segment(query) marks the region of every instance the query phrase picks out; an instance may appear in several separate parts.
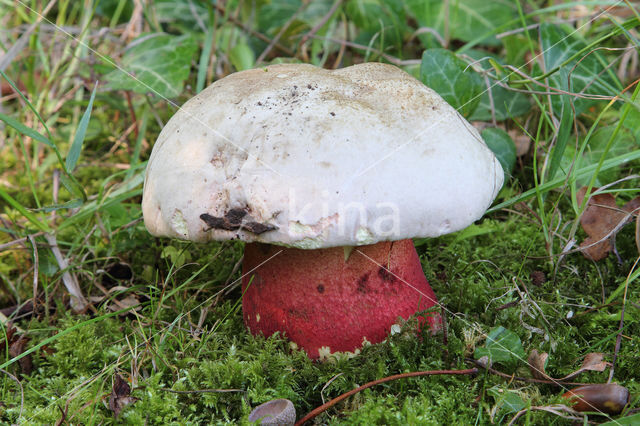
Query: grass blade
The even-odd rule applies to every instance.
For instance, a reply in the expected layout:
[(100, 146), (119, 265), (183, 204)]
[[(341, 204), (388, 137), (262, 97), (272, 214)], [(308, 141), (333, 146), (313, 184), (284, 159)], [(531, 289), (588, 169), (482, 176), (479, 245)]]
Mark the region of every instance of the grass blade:
[(13, 118), (2, 113), (0, 113), (0, 120), (1, 120), (11, 127), (12, 127), (20, 133), (46, 145), (54, 149), (55, 149), (55, 146), (48, 138), (37, 131), (21, 123)]
[(66, 169), (70, 174), (75, 167), (79, 158), (81, 150), (83, 144), (90, 119), (93, 104), (97, 87), (97, 82), (96, 82), (89, 101), (87, 108), (80, 121), (76, 133), (65, 162)]
[(23, 206), (3, 189), (0, 187), (0, 198), (2, 198), (11, 206), (17, 210), (30, 222), (34, 225), (40, 230), (44, 232), (52, 232), (52, 231), (47, 224), (42, 222), (33, 214)]

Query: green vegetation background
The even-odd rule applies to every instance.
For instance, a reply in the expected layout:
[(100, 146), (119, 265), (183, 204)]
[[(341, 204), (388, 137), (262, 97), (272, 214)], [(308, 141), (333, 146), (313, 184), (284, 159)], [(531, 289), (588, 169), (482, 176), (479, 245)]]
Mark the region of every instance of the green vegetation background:
[[(575, 197), (580, 186), (606, 187), (621, 205), (638, 195), (640, 112), (638, 100), (638, 7), (630, 2), (363, 0), (268, 0), (213, 2), (198, 0), (84, 0), (23, 1), (0, 0), (0, 119), (0, 308), (19, 306), (38, 296), (33, 314), (7, 313), (28, 339), (17, 353), (7, 320), (1, 323), (0, 422), (27, 424), (202, 424), (245, 423), (251, 408), (273, 398), (289, 398), (300, 416), (326, 401), (371, 380), (403, 372), (469, 367), (467, 360), (487, 353), (501, 372), (531, 378), (525, 357), (534, 349), (550, 353), (545, 371), (558, 378), (578, 369), (586, 353), (600, 352), (615, 365), (613, 380), (631, 390), (631, 402), (620, 418), (637, 413), (640, 390), (640, 289), (638, 285), (638, 234), (631, 225), (616, 232), (616, 251), (597, 263), (584, 257), (578, 246), (586, 236), (578, 221), (586, 206)], [(243, 327), (237, 266), (243, 252), (241, 243), (191, 244), (150, 237), (141, 222), (140, 197), (145, 164), (156, 136), (179, 105), (217, 79), (237, 70), (283, 61), (307, 62), (333, 69), (365, 61), (392, 62), (422, 80), (478, 126), (507, 171), (506, 183), (489, 215), (474, 225), (453, 235), (415, 242), (427, 277), (446, 310), (447, 334), (416, 336), (410, 323), (384, 343), (367, 347), (355, 358), (339, 357), (326, 363), (313, 363), (279, 336), (253, 338)], [(566, 412), (539, 409), (561, 403), (562, 387), (514, 381), (486, 373), (465, 377), (439, 376), (394, 381), (359, 393), (314, 420), (323, 424), (506, 424), (523, 409), (517, 424), (572, 424)], [(136, 401), (124, 408), (117, 419), (108, 404), (115, 373), (129, 380)], [(64, 274), (70, 272), (93, 305), (84, 315), (72, 312)], [(580, 382), (605, 383), (611, 371), (582, 373)], [(485, 339), (491, 332), (506, 336), (499, 351)], [(56, 260), (51, 242), (55, 242), (69, 266)], [(16, 358), (30, 356), (31, 368)]]

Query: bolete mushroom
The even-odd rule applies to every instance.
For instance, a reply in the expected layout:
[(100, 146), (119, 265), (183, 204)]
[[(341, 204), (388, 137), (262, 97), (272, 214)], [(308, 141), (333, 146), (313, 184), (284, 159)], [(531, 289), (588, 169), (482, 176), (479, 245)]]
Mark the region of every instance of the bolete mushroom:
[[(246, 242), (242, 281), (244, 321), (252, 333), (270, 335), (279, 330), (314, 359), (335, 352), (357, 352), (364, 342), (376, 343), (385, 339), (395, 322), (436, 305), (436, 298), (425, 277), (411, 238), (437, 236), (462, 229), (481, 217), (502, 186), (503, 170), (475, 129), (435, 92), (393, 65), (366, 63), (332, 71), (303, 64), (276, 65), (235, 73), (216, 82), (189, 101), (170, 120), (159, 135), (147, 167), (142, 206), (146, 228), (153, 234), (197, 241), (239, 239)], [(437, 327), (441, 318), (432, 312), (421, 320)]]

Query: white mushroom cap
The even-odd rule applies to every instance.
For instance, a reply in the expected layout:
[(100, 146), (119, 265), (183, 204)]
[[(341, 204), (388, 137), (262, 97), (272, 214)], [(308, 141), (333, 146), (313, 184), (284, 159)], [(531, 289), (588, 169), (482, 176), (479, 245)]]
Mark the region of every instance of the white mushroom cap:
[(142, 208), (146, 227), (154, 235), (200, 241), (236, 239), (286, 245), (306, 249), (371, 244), (379, 241), (438, 236), (464, 228), (482, 216), (503, 184), (503, 170), (476, 130), (435, 92), (393, 65), (368, 63), (331, 71), (304, 64), (276, 65), (236, 73), (221, 79), (184, 104), (163, 129), (153, 149), (146, 171)]

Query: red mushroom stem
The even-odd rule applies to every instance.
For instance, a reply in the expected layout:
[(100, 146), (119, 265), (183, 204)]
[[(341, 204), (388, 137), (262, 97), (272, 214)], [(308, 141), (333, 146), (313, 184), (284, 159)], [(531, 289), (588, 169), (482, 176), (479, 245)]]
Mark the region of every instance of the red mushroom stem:
[[(384, 340), (399, 317), (406, 319), (417, 312), (428, 309), (438, 302), (424, 275), (417, 253), (411, 240), (403, 240), (358, 247), (345, 260), (345, 250), (341, 247), (307, 250), (252, 243), (246, 245), (243, 266), (243, 313), (245, 323), (252, 333), (268, 336), (278, 331), (283, 333), (313, 359), (337, 352), (355, 352), (365, 341), (373, 344)], [(433, 330), (438, 329), (442, 321), (438, 313), (430, 313), (420, 319), (421, 325), (426, 321)]]

